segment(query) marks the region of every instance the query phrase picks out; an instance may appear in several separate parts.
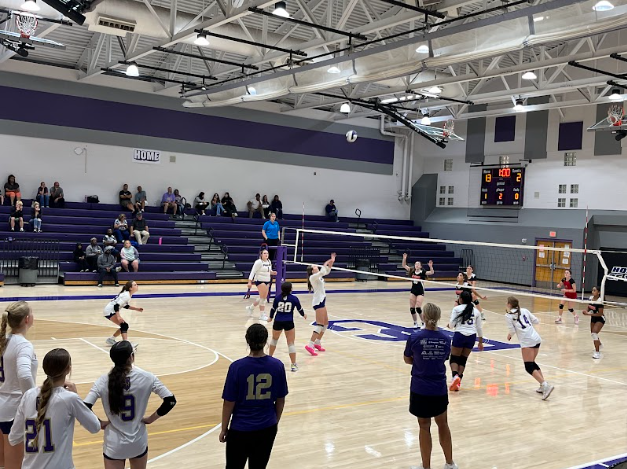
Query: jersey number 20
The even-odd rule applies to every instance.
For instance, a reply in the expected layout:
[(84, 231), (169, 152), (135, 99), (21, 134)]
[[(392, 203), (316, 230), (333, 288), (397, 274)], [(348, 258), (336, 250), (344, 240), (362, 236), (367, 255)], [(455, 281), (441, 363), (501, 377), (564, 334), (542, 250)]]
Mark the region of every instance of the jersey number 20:
[(252, 374), (247, 377), (248, 389), (246, 400), (262, 400), (271, 399), (271, 392), (269, 389), (272, 385), (272, 375), (267, 373), (262, 373), (257, 375)]
[(277, 311), (281, 313), (290, 313), (292, 310), (292, 303), (290, 302), (279, 302), (278, 306), (277, 307)]

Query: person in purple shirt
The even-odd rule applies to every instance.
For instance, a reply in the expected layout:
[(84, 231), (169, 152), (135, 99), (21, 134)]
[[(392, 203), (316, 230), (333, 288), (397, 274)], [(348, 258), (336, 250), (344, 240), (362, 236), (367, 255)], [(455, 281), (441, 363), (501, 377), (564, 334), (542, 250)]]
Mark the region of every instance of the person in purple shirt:
[(423, 309), (423, 314), (425, 325), (424, 329), (416, 331), (408, 338), (404, 352), (404, 362), (412, 365), (409, 412), (417, 418), (420, 429), (419, 438), (422, 463), (422, 468), (431, 469), (431, 460), (432, 440), (430, 430), (432, 417), (438, 426), (439, 440), (444, 453), (446, 463), (443, 469), (458, 469), (452, 458), (452, 440), (447, 418), (448, 394), (445, 362), (449, 359), (451, 351), (451, 339), (445, 334), (438, 330), (437, 324), (441, 316), (440, 307), (428, 302)]
[(177, 210), (176, 197), (172, 191), (172, 187), (168, 187), (167, 192), (163, 194), (161, 204), (166, 215), (168, 208), (171, 208), (173, 215), (176, 215)]
[(268, 464), (288, 391), (285, 369), (282, 362), (263, 353), (269, 336), (266, 327), (260, 324), (253, 324), (247, 330), (245, 337), (251, 352), (247, 357), (237, 360), (230, 365), (227, 375), (223, 392), (222, 430), (219, 436), (220, 442), (226, 442), (226, 469), (244, 469), (247, 461), (250, 469), (264, 469)]

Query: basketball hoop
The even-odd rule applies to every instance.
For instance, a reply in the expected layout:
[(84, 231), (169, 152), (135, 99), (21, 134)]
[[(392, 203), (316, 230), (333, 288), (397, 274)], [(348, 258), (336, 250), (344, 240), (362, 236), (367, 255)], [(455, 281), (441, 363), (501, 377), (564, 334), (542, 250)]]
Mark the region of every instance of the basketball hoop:
[(28, 39), (32, 35), (34, 34), (38, 24), (38, 21), (36, 16), (25, 13), (18, 13), (15, 18), (16, 24), (20, 32), (22, 38)]
[(454, 121), (452, 120), (447, 120), (444, 125), (443, 132), (443, 136), (446, 137), (453, 133), (454, 129)]
[(617, 127), (622, 125), (622, 121), (624, 114), (624, 110), (622, 104), (612, 104), (608, 110), (608, 114), (607, 121), (610, 126), (615, 126)]

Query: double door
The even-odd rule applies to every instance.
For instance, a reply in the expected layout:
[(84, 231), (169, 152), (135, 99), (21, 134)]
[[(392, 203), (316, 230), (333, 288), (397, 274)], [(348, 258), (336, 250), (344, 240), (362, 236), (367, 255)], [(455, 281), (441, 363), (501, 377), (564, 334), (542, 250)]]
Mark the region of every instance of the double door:
[[(564, 276), (564, 271), (571, 268), (572, 258), (572, 253), (568, 251), (572, 248), (572, 241), (558, 241), (547, 239), (537, 239), (536, 246), (540, 248), (536, 250), (535, 269), (535, 286), (542, 288), (554, 289), (556, 284), (558, 284)], [(556, 248), (565, 249), (565, 251), (556, 251), (544, 248)]]

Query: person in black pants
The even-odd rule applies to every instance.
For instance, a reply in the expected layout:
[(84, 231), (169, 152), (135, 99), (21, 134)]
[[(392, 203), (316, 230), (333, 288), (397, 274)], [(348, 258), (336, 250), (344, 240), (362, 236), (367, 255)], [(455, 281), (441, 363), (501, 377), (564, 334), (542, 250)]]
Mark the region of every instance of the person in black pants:
[[(272, 213), (270, 215), (270, 220), (265, 222), (262, 229), (262, 233), (264, 240), (268, 247), (273, 246), (278, 246), (280, 243), (280, 227), (278, 222), (276, 222), (276, 214)], [(269, 249), (269, 258), (272, 262), (276, 256), (276, 249)]]
[(250, 349), (249, 355), (232, 363), (228, 370), (223, 393), (222, 429), (219, 438), (220, 442), (226, 443), (226, 469), (243, 469), (248, 461), (248, 469), (265, 469), (269, 461), (279, 422), (283, 411), (288, 390), (284, 366), (282, 362), (265, 354), (264, 350), (268, 337), (268, 332), (265, 326), (260, 324), (253, 324), (248, 329), (245, 337)]
[(278, 219), (283, 219), (283, 213), (282, 209), (283, 207), (278, 195), (275, 195), (270, 205), (270, 213), (275, 213)]
[(118, 279), (118, 274), (117, 270), (115, 266), (116, 262), (116, 258), (113, 254), (114, 249), (111, 245), (105, 248), (104, 253), (99, 256), (97, 262), (99, 278), (98, 283), (98, 287), (102, 287), (105, 275), (110, 275), (113, 279), (115, 283), (115, 286), (119, 286)]

